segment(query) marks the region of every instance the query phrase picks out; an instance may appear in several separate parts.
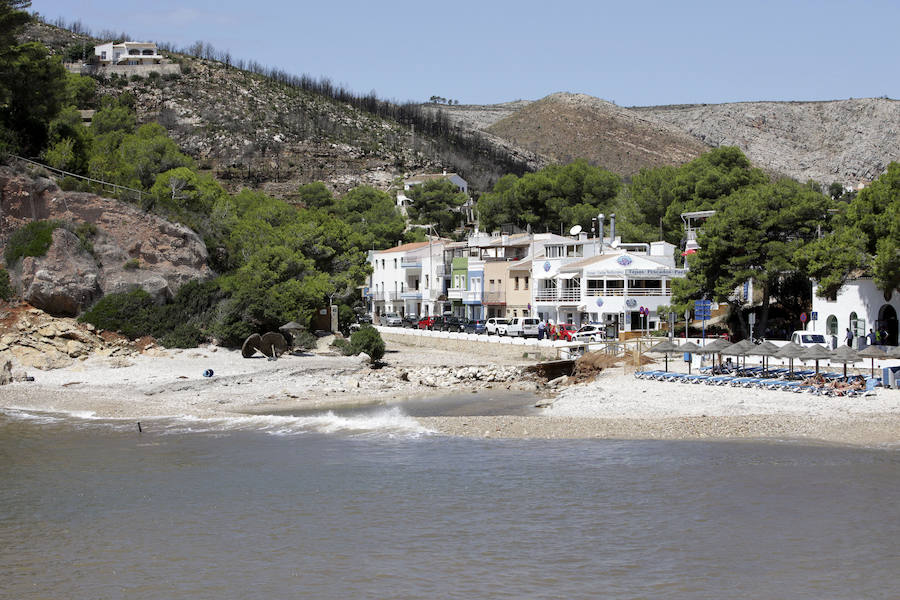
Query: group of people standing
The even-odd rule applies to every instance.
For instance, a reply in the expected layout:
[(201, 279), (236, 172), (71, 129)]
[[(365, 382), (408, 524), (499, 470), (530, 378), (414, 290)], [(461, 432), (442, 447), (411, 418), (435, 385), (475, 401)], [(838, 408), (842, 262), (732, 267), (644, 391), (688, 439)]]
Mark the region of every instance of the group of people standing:
[[(888, 337), (887, 331), (883, 328), (880, 328), (876, 331), (871, 328), (870, 327), (869, 332), (866, 336), (868, 345), (881, 345), (886, 344)], [(845, 339), (847, 346), (852, 346), (853, 342), (854, 336), (849, 327), (846, 331)]]

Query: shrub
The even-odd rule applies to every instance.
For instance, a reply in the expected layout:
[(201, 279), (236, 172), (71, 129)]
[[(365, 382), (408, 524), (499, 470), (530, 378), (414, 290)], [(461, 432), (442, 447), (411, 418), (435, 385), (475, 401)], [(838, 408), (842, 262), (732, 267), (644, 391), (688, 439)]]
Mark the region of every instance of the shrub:
[(161, 336), (159, 340), (162, 345), (168, 348), (192, 348), (197, 346), (207, 338), (200, 329), (192, 324), (188, 323), (183, 323), (175, 326), (173, 330)]
[(332, 341), (331, 346), (335, 348), (339, 351), (345, 356), (353, 354), (350, 341), (344, 338), (336, 338)]
[(13, 232), (8, 241), (4, 253), (5, 263), (11, 265), (20, 258), (26, 256), (39, 257), (45, 255), (52, 242), (52, 232), (63, 224), (58, 221), (33, 221)]
[(308, 330), (299, 330), (291, 332), (293, 344), (296, 347), (303, 349), (311, 349), (317, 346), (317, 337)]
[(131, 258), (124, 263), (123, 268), (127, 270), (134, 270), (139, 268), (140, 264), (139, 259), (135, 258)]
[(81, 248), (91, 254), (94, 252), (92, 240), (96, 236), (97, 230), (97, 226), (91, 223), (84, 222), (72, 227), (68, 228), (78, 237)]
[(79, 318), (80, 321), (90, 323), (99, 328), (117, 331), (130, 338), (135, 339), (144, 335), (151, 335), (158, 324), (158, 308), (149, 294), (140, 288), (130, 292), (109, 294), (103, 297)]
[(364, 352), (370, 357), (373, 362), (379, 360), (384, 356), (385, 350), (385, 344), (379, 333), (374, 327), (368, 326), (364, 326), (351, 335), (350, 342), (351, 354), (357, 354)]
[(12, 298), (13, 292), (8, 273), (4, 268), (0, 267), (0, 300), (8, 301)]

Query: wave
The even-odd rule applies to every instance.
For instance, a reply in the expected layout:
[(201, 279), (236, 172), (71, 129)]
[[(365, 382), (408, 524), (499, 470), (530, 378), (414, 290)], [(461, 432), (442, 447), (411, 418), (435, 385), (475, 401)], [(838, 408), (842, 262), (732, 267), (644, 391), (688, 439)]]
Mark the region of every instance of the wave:
[(300, 416), (270, 415), (234, 415), (210, 417), (184, 416), (173, 416), (118, 419), (98, 417), (95, 413), (88, 411), (42, 411), (20, 408), (0, 408), (0, 414), (11, 420), (28, 422), (39, 425), (74, 423), (84, 426), (109, 428), (123, 431), (135, 429), (139, 421), (143, 432), (167, 435), (194, 434), (226, 434), (233, 431), (256, 431), (278, 436), (286, 436), (313, 433), (361, 436), (415, 437), (433, 433), (397, 407), (393, 407), (364, 414), (341, 415), (330, 411), (319, 414)]

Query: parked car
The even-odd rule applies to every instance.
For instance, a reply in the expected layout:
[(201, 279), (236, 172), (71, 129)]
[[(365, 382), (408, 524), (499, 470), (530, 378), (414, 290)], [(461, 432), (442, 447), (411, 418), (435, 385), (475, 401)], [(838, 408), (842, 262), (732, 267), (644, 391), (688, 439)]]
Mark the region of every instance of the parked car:
[(492, 317), (488, 319), (485, 323), (485, 330), (488, 335), (498, 334), (498, 327), (507, 325), (509, 319)]
[(372, 324), (373, 322), (372, 315), (369, 313), (362, 313), (357, 316), (356, 322), (360, 324)]
[(385, 326), (394, 327), (398, 327), (402, 325), (402, 318), (398, 314), (394, 313), (388, 313), (381, 316), (381, 324)]
[(537, 337), (538, 333), (540, 320), (534, 317), (517, 317), (509, 320), (506, 325), (498, 327), (498, 335), (507, 335), (515, 337)]
[(402, 327), (407, 328), (416, 328), (418, 323), (419, 319), (416, 314), (407, 314), (402, 319)]
[(467, 333), (483, 334), (486, 333), (486, 326), (484, 320), (465, 320), (463, 324), (463, 331)]
[(605, 339), (605, 333), (601, 325), (585, 325), (578, 329), (575, 333), (571, 334), (571, 341), (583, 342), (594, 341), (599, 341)]
[(561, 340), (569, 342), (572, 342), (572, 337), (578, 329), (574, 324), (568, 323), (562, 323), (554, 326), (551, 336), (553, 340)]
[(459, 317), (451, 315), (439, 317), (440, 326), (439, 327), (441, 331), (456, 332), (461, 332), (463, 329), (463, 321)]
[(434, 317), (430, 316), (425, 316), (418, 321), (417, 325), (418, 329), (427, 330), (433, 329), (434, 321)]

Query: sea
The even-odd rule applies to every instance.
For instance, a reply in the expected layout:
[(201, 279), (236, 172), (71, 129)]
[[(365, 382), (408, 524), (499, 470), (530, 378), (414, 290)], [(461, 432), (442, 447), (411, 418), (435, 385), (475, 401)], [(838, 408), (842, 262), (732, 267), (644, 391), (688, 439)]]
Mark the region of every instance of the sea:
[(457, 598), (900, 599), (900, 451), (773, 440), (746, 442), (458, 439), (429, 432), (416, 424), (415, 414), (529, 414), (523, 398), (483, 399), (470, 397), (425, 404), (357, 410), (249, 416), (219, 419), (165, 418), (136, 421), (100, 419), (89, 413), (64, 414), (5, 409), (0, 413), (0, 599)]

